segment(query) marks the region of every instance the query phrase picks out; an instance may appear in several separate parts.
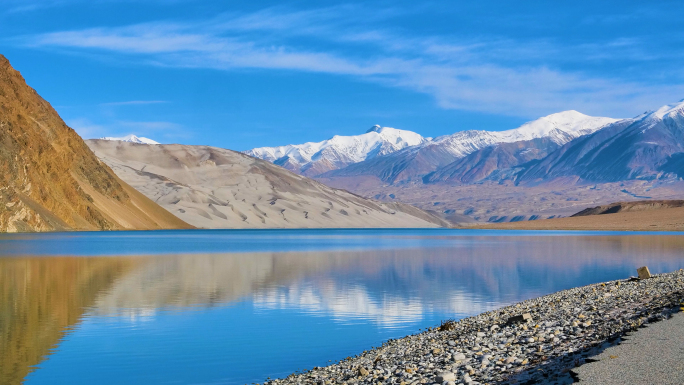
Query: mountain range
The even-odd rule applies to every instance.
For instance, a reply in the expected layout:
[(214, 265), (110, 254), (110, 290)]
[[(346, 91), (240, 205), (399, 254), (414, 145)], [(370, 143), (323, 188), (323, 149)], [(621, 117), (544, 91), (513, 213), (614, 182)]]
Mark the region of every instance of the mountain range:
[(0, 195), (0, 231), (36, 231), (180, 228), (365, 227), (432, 227), (467, 222), (506, 222), (569, 216), (585, 208), (612, 202), (649, 199), (678, 200), (684, 191), (684, 100), (629, 119), (591, 117), (572, 110), (549, 115), (507, 131), (470, 130), (434, 138), (424, 137), (412, 131), (376, 126), (359, 136), (336, 136), (326, 141), (276, 147), (257, 148), (243, 153), (208, 146), (162, 145), (151, 139), (131, 135), (84, 142), (32, 88), (4, 57), (0, 56), (0, 162), (3, 168)]
[(326, 184), (378, 199), (389, 201), (397, 200), (439, 212), (446, 218), (457, 221), (514, 221), (570, 215), (588, 206), (618, 201), (648, 198), (669, 199), (677, 198), (684, 189), (680, 180), (684, 173), (684, 100), (629, 119), (617, 119), (587, 116), (576, 111), (567, 111), (550, 115), (527, 123), (515, 129), (504, 131), (463, 131), (433, 139), (427, 138), (420, 143), (318, 174), (313, 177)]
[(330, 139), (320, 142), (309, 142), (304, 144), (256, 148), (245, 152), (245, 154), (268, 161), (294, 172), (307, 176), (316, 176), (332, 170), (336, 170), (360, 162), (372, 159), (393, 153), (402, 149), (422, 144), (430, 141), (430, 138), (425, 138), (414, 132), (375, 125), (362, 135), (352, 136), (334, 136)]
[(464, 131), (432, 139), (410, 131), (376, 126), (360, 136), (336, 136), (326, 141), (249, 150), (245, 154), (266, 160), (297, 173), (311, 176), (324, 184), (383, 201), (408, 203), (453, 223), (472, 222), (504, 222), (569, 216), (587, 207), (618, 201), (642, 199), (678, 199), (683, 191), (684, 139), (682, 119), (684, 106), (684, 100), (629, 119), (617, 119), (587, 116), (576, 111), (566, 111), (546, 116), (507, 131)]
[[(502, 222), (569, 216), (587, 207), (618, 201), (642, 199), (677, 199), (684, 190), (681, 180), (684, 152), (682, 132), (682, 113), (684, 102), (678, 102), (630, 119), (617, 119), (587, 116), (576, 111), (565, 111), (540, 118), (514, 129), (503, 131), (464, 131), (432, 139), (410, 131), (377, 126), (358, 136), (336, 136), (327, 141), (249, 150), (245, 154), (266, 160), (296, 173), (310, 175), (323, 184), (389, 203), (408, 203), (453, 223), (477, 221)], [(207, 187), (183, 183), (199, 190)], [(118, 165), (105, 161), (117, 171)], [(258, 226), (247, 221), (241, 225)]]
[[(433, 139), (423, 137), (410, 131), (403, 131), (392, 129), (381, 129), (377, 126), (370, 130), (385, 130), (402, 135), (387, 135), (382, 142), (375, 142), (375, 148), (389, 148), (396, 137), (402, 138), (403, 147), (378, 153), (371, 151), (365, 146), (353, 146), (357, 143), (364, 143), (363, 139), (367, 134), (354, 137), (336, 137), (326, 142), (326, 147), (322, 150), (315, 152), (316, 148), (308, 144), (269, 148), (252, 149), (247, 154), (279, 164), (290, 161), (276, 156), (283, 154), (276, 149), (311, 147), (310, 158), (330, 166), (326, 168), (305, 169), (309, 176), (328, 178), (333, 177), (345, 177), (374, 176), (386, 183), (393, 183), (420, 178), (473, 152), (496, 144), (543, 139), (556, 145), (561, 145), (575, 138), (592, 132), (617, 120), (603, 117), (591, 117), (575, 111), (566, 111), (547, 116), (527, 123), (518, 128), (505, 131), (489, 131), (475, 130), (463, 131)], [(340, 158), (348, 159), (348, 162), (335, 162)], [(351, 156), (350, 154), (368, 154), (365, 156)]]
[(68, 127), (53, 108), (32, 89), (4, 57), (0, 56), (0, 210), (0, 232), (89, 230), (211, 228), (354, 227), (437, 227), (449, 225), (444, 220), (419, 208), (396, 202), (382, 203), (330, 187), (267, 162), (233, 151), (205, 146), (159, 145), (156, 141), (132, 135), (85, 142), (72, 128)]
[(516, 176), (516, 183), (538, 182), (562, 178), (573, 178), (585, 182), (614, 182), (639, 179), (649, 180), (684, 177), (684, 170), (682, 162), (684, 158), (684, 100), (677, 103), (666, 105), (653, 112), (645, 113), (632, 119), (625, 119), (612, 124), (599, 131), (570, 142), (548, 156), (530, 164)]

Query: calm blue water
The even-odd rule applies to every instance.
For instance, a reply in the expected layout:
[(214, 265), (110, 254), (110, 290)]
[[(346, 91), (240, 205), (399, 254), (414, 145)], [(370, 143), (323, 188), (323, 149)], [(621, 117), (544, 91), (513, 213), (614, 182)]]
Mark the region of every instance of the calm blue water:
[(684, 235), (676, 233), (544, 232), (443, 230), (232, 230), (0, 235), (0, 383), (53, 384), (228, 384), (256, 382), (339, 360), (394, 338), (417, 332), (449, 318), (462, 318), (511, 303), (579, 285), (630, 277), (640, 265), (648, 265), (654, 274), (684, 268)]

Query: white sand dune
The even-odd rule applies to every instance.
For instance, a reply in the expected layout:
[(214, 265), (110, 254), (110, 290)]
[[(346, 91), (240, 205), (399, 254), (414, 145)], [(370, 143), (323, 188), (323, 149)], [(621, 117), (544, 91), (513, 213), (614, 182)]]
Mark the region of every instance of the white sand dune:
[(116, 141), (88, 140), (87, 144), (103, 162), (110, 166), (119, 177), (139, 191), (184, 221), (199, 228), (299, 228), (436, 227), (449, 225), (441, 219), (427, 212), (408, 205), (392, 203), (388, 204), (366, 199), (343, 190), (332, 188), (269, 163), (234, 151), (206, 146), (174, 145), (148, 145)]

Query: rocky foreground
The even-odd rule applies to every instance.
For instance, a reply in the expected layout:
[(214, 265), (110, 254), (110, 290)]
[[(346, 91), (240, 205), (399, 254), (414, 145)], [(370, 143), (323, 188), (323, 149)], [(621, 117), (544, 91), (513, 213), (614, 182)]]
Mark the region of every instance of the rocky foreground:
[(559, 292), (454, 322), (448, 321), (437, 327), (416, 335), (389, 341), (381, 346), (329, 366), (291, 375), (284, 379), (270, 380), (266, 384), (443, 384), (512, 383), (531, 384), (535, 383), (556, 384), (573, 382), (571, 369), (585, 363), (588, 357), (593, 356), (617, 341), (619, 337), (646, 324), (669, 318), (684, 305), (684, 269), (642, 280), (634, 278), (591, 285)]

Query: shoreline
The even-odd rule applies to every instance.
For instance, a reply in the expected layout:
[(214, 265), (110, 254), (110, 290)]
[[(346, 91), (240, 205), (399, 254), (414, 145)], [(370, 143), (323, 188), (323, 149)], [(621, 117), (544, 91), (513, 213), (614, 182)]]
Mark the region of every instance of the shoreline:
[[(573, 369), (585, 363), (587, 359), (618, 343), (621, 337), (650, 323), (668, 319), (684, 305), (684, 268), (671, 273), (660, 274), (644, 280), (629, 279), (599, 283), (561, 291), (508, 306), (457, 321), (445, 322), (441, 325), (416, 334), (388, 341), (381, 346), (325, 367), (319, 367), (284, 378), (263, 382), (270, 385), (293, 384), (388, 384), (409, 385), (426, 384), (533, 383), (573, 383)], [(532, 320), (512, 323), (508, 319), (528, 313)]]
[(640, 231), (651, 232), (655, 231), (670, 232), (684, 231), (684, 207), (677, 207), (673, 208), (664, 208), (649, 210), (620, 212), (616, 213), (566, 217), (560, 218), (513, 222), (476, 224), (469, 227), (480, 229), (513, 230), (577, 230), (592, 231), (596, 230), (613, 231)]

